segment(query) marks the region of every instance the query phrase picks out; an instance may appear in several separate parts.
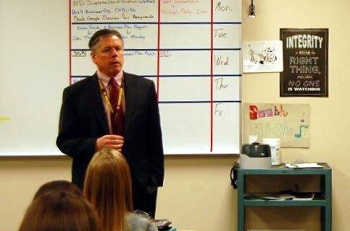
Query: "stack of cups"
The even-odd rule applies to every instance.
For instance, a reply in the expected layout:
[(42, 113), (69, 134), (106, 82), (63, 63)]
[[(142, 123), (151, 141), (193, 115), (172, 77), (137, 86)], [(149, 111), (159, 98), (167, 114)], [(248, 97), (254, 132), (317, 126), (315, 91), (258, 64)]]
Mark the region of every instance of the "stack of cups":
[(281, 163), (280, 143), (280, 139), (278, 138), (263, 138), (262, 143), (264, 144), (268, 144), (270, 146), (271, 150), (271, 159), (272, 165), (280, 165)]

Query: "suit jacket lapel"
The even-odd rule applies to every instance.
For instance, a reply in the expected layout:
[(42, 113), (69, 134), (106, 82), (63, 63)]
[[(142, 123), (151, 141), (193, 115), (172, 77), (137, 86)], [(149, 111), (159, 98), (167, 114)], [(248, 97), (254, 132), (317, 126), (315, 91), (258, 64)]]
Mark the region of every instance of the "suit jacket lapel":
[(92, 76), (92, 80), (91, 89), (88, 89), (89, 93), (90, 91), (92, 109), (94, 112), (97, 118), (97, 122), (100, 123), (100, 124), (103, 129), (103, 133), (108, 134), (109, 134), (109, 130), (108, 123), (105, 110), (103, 101), (101, 95), (100, 89), (98, 81), (97, 75), (96, 73)]
[(125, 138), (127, 138), (131, 136), (131, 131), (132, 131), (131, 127), (133, 123), (132, 122), (135, 109), (135, 107), (137, 100), (137, 95), (138, 93), (136, 84), (134, 80), (135, 77), (130, 75), (129, 74), (124, 72), (125, 95), (126, 105), (126, 109), (124, 129), (124, 134)]

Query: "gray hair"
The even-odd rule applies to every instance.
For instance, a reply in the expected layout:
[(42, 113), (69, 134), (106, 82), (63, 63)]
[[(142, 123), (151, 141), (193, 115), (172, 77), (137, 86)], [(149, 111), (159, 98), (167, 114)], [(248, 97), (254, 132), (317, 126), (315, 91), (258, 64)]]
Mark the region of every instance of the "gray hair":
[(118, 31), (109, 29), (102, 29), (97, 31), (96, 31), (90, 39), (89, 43), (88, 44), (91, 51), (92, 51), (96, 50), (100, 41), (103, 37), (110, 36), (114, 35), (121, 39), (121, 40), (124, 45), (124, 41), (121, 34)]

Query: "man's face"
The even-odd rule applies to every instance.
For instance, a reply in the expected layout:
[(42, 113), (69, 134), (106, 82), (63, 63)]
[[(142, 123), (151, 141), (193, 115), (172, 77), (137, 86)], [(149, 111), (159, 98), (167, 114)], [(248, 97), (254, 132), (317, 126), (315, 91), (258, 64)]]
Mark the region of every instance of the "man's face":
[(91, 57), (93, 61), (97, 66), (100, 71), (110, 77), (115, 77), (121, 70), (123, 66), (124, 62), (124, 57), (123, 55), (124, 49), (122, 40), (118, 37), (114, 35), (110, 35), (112, 36), (107, 36), (103, 37), (97, 45), (98, 46), (95, 51), (91, 51)]

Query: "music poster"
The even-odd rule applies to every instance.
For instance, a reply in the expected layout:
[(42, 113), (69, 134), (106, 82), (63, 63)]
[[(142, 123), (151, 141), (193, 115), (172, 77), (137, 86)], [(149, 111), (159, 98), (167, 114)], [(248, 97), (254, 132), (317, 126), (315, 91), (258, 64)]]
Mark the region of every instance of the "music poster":
[(310, 104), (262, 104), (246, 103), (243, 107), (243, 143), (248, 143), (248, 137), (251, 135), (256, 135), (259, 143), (264, 138), (280, 138), (281, 143), (281, 147), (304, 148), (308, 148), (310, 145)]

